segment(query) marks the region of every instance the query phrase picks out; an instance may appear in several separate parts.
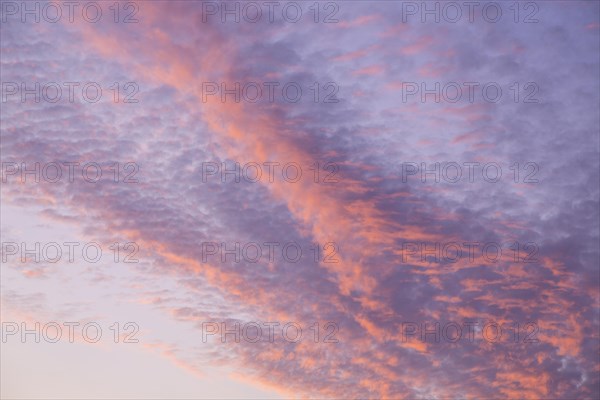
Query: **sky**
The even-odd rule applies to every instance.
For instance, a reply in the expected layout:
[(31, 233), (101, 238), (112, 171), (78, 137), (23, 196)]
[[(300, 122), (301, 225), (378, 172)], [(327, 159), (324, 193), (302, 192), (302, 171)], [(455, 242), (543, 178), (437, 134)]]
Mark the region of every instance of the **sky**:
[(0, 1), (1, 155), (1, 398), (260, 399), (314, 398), (425, 399), (594, 399), (600, 397), (600, 213), (600, 3), (596, 1), (470, 2), (334, 1), (259, 2), (233, 1), (30, 2)]

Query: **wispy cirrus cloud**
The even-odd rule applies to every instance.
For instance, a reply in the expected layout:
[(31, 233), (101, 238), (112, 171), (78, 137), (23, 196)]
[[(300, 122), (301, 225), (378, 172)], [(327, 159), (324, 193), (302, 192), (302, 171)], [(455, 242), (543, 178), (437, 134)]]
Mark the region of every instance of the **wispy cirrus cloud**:
[[(109, 243), (114, 236), (139, 244), (146, 262), (126, 272), (136, 279), (135, 301), (161, 312), (199, 335), (179, 340), (174, 332), (149, 346), (201, 374), (206, 358), (222, 365), (236, 365), (241, 374), (267, 385), (287, 390), (286, 396), (395, 398), (454, 397), (559, 398), (598, 396), (598, 212), (598, 32), (585, 27), (597, 22), (597, 3), (543, 3), (538, 24), (515, 26), (509, 18), (500, 23), (426, 24), (415, 18), (403, 23), (402, 8), (384, 2), (341, 4), (342, 22), (316, 25), (311, 18), (297, 22), (222, 23), (198, 2), (147, 2), (140, 5), (140, 22), (133, 25), (77, 22), (66, 26), (3, 24), (3, 82), (97, 81), (105, 90), (101, 103), (9, 101), (3, 104), (2, 160), (31, 164), (59, 160), (136, 162), (139, 182), (20, 183), (17, 174), (3, 184), (3, 201), (34, 207), (49, 220), (78, 221), (84, 231)], [(206, 321), (225, 321), (230, 325), (252, 321), (297, 321), (303, 328), (317, 322), (335, 321), (339, 343), (289, 342), (201, 343)], [(222, 183), (220, 175), (203, 182), (204, 162), (311, 164), (315, 161), (336, 165), (336, 183), (317, 184), (312, 177), (293, 183), (281, 179)], [(305, 249), (331, 242), (340, 245), (334, 264), (306, 257), (296, 263), (212, 258), (205, 263), (202, 243), (273, 242), (295, 242)], [(521, 334), (539, 342), (484, 340), (476, 329), (477, 339), (430, 341), (406, 336), (407, 325), (437, 322), (520, 323)], [(495, 263), (481, 253), (452, 262), (434, 257), (405, 259), (409, 243), (446, 244), (467, 242), (498, 243), (506, 253)], [(206, 82), (233, 88), (236, 83), (271, 82), (276, 78), (275, 100), (235, 101), (235, 95), (206, 94)], [(473, 182), (432, 181), (435, 162), (459, 164), (478, 162)], [(114, 81), (139, 84), (139, 103), (123, 104), (112, 101)], [(495, 183), (485, 179), (480, 165), (499, 164), (504, 175)], [(303, 89), (301, 100), (292, 103), (280, 90), (291, 81)], [(490, 81), (502, 88), (501, 101), (489, 101), (482, 89)], [(536, 263), (523, 262), (533, 247), (520, 248), (515, 262), (514, 244), (536, 244)], [(41, 278), (30, 272), (25, 280), (14, 280), (28, 294), (27, 281)], [(45, 275), (69, 276), (66, 271), (53, 269)], [(536, 184), (523, 181), (529, 175), (539, 180)], [(406, 175), (407, 162), (417, 169)], [(119, 280), (113, 272), (104, 279)]]

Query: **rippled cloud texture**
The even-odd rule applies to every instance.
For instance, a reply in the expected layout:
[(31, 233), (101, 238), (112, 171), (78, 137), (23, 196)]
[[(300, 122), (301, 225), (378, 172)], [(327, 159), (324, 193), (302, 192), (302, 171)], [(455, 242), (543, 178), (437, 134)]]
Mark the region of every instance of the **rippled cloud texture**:
[[(139, 1), (119, 4), (118, 24), (110, 2), (100, 2), (103, 17), (93, 24), (81, 15), (82, 2), (70, 22), (65, 5), (58, 23), (26, 17), (3, 1), (1, 33), (3, 242), (52, 242), (58, 237), (99, 242), (106, 248), (114, 241), (137, 243), (139, 263), (111, 267), (22, 262), (17, 254), (2, 264), (2, 321), (64, 321), (106, 317), (112, 321), (140, 321), (139, 348), (165, 356), (163, 360), (203, 377), (215, 366), (226, 366), (235, 378), (285, 397), (413, 399), (418, 398), (599, 398), (599, 98), (600, 6), (594, 1), (501, 3), (502, 17), (494, 23), (495, 9), (462, 7), (462, 16), (454, 23), (455, 11), (438, 2), (441, 17), (423, 14), (422, 6), (435, 11), (436, 2), (298, 2), (282, 17), (285, 1), (272, 9), (259, 2), (261, 16), (246, 2)], [(260, 341), (202, 340), (210, 321), (231, 327), (253, 321), (295, 322), (303, 328), (303, 340), (269, 342), (266, 329)], [(60, 183), (9, 172), (9, 165), (66, 162), (103, 164), (105, 176), (113, 176), (109, 165), (119, 162), (120, 179), (91, 183), (77, 175), (68, 183), (66, 166)], [(212, 255), (205, 243), (223, 244), (230, 249), (252, 243), (294, 243), (304, 251), (300, 260), (259, 258)], [(444, 256), (426, 249), (475, 242), (500, 245), (456, 260), (454, 247)], [(83, 99), (82, 86), (95, 81), (103, 90), (96, 103)], [(142, 312), (158, 312), (169, 326), (153, 327), (141, 323)], [(136, 304), (136, 313), (117, 318), (107, 303)], [(419, 336), (437, 322), (444, 328), (454, 322), (464, 328), (459, 338), (455, 328)], [(30, 89), (40, 83), (40, 102), (30, 93), (22, 103), (22, 82)], [(221, 172), (237, 163), (246, 168), (239, 179)], [(480, 328), (490, 322), (505, 326), (501, 339), (492, 340), (496, 330)], [(24, 221), (47, 228), (38, 238), (28, 233)], [(123, 182), (127, 163), (135, 163), (134, 182)], [(291, 168), (282, 180), (281, 169), (287, 164), (303, 166), (300, 179)], [(62, 87), (62, 97), (53, 103), (56, 88), (41, 89), (52, 81)], [(72, 102), (64, 82), (79, 82)], [(169, 385), (168, 378), (148, 373), (147, 379)], [(323, 341), (333, 321), (336, 342)], [(271, 180), (265, 163), (279, 163)], [(41, 1), (38, 6), (53, 18), (56, 12)], [(481, 174), (486, 164), (501, 166), (501, 178), (493, 167)], [(463, 323), (477, 323), (470, 338)], [(315, 322), (321, 330), (318, 344), (313, 339)], [(456, 164), (462, 167), (462, 178), (455, 182)], [(24, 393), (13, 383), (9, 395)], [(466, 163), (474, 163), (472, 181)], [(123, 23), (130, 13), (137, 22)]]

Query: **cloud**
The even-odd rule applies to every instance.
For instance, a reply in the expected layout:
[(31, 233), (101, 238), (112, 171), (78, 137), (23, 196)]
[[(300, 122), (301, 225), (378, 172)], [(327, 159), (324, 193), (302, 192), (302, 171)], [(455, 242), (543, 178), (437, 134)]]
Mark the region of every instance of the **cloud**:
[[(144, 3), (142, 20), (134, 26), (80, 23), (50, 32), (43, 26), (30, 29), (22, 24), (2, 25), (3, 81), (96, 80), (106, 89), (105, 100), (96, 104), (10, 101), (3, 106), (2, 159), (31, 164), (61, 160), (113, 164), (138, 163), (138, 184), (105, 180), (93, 185), (79, 178), (73, 183), (19, 183), (15, 176), (2, 187), (3, 201), (39, 206), (46, 217), (67, 222), (76, 218), (84, 228), (108, 241), (114, 235), (139, 244), (148, 262), (135, 271), (146, 292), (138, 301), (202, 332), (202, 322), (295, 321), (304, 327), (333, 320), (339, 328), (339, 343), (291, 342), (200, 345), (192, 340), (174, 350), (163, 343), (166, 355), (197, 371), (185, 352), (207, 354), (218, 362), (234, 364), (252, 379), (310, 397), (465, 397), (590, 398), (597, 397), (598, 285), (598, 91), (597, 30), (581, 32), (580, 26), (590, 23), (583, 7), (597, 11), (597, 4), (573, 8), (544, 4), (545, 20), (534, 26), (478, 23), (461, 27), (412, 23), (398, 30), (399, 11), (377, 2), (344, 8), (351, 15), (338, 25), (287, 24), (202, 23), (201, 4), (178, 2), (172, 4)], [(295, 242), (306, 250), (335, 241), (339, 263), (314, 262), (311, 254), (298, 263), (203, 260), (202, 243), (269, 242)], [(526, 337), (537, 326), (539, 342), (490, 342), (479, 335), (473, 340), (430, 342), (402, 337), (407, 325), (437, 322), (518, 323)], [(305, 167), (306, 178), (294, 183), (279, 179), (254, 183), (202, 179), (203, 162), (296, 163)], [(457, 102), (403, 102), (400, 82), (423, 82), (432, 87), (438, 82), (497, 82), (504, 89), (501, 103), (485, 102), (478, 88), (476, 102), (464, 96)], [(497, 184), (479, 178), (473, 182), (422, 182), (420, 173), (403, 180), (403, 164), (449, 162), (499, 163), (504, 174)], [(205, 95), (202, 83), (273, 82), (302, 86), (303, 98), (295, 104), (280, 96), (255, 103)], [(497, 263), (478, 253), (472, 260), (402, 259), (405, 243), (500, 243), (505, 254)], [(139, 84), (139, 104), (110, 102), (114, 80)], [(337, 164), (336, 183), (316, 182), (311, 165)], [(338, 84), (337, 103), (322, 102), (327, 82)], [(532, 249), (530, 241), (539, 246), (538, 263), (522, 263)], [(534, 88), (538, 103), (521, 102)], [(533, 171), (538, 184), (525, 184), (522, 179)], [(161, 287), (161, 276), (177, 280), (178, 284)], [(520, 101), (513, 101), (517, 81)], [(321, 93), (315, 103), (315, 81)]]

